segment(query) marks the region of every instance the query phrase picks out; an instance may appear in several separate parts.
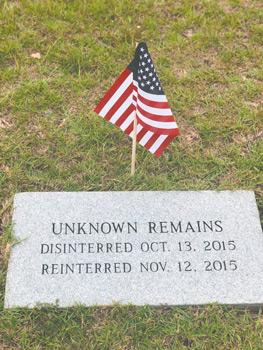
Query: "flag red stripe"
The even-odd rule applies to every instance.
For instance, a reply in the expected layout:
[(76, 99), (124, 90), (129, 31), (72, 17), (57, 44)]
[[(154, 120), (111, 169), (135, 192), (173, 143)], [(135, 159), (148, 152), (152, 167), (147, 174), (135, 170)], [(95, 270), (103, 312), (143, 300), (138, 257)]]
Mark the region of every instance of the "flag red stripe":
[(178, 128), (170, 129), (162, 129), (153, 127), (145, 123), (140, 119), (139, 120), (141, 125), (145, 128), (154, 133), (157, 133), (159, 135), (177, 135)]
[(141, 102), (150, 107), (161, 108), (170, 108), (168, 102), (163, 102), (151, 101), (145, 98), (139, 94), (138, 93), (138, 98)]
[(134, 110), (134, 106), (131, 104), (120, 117), (114, 124), (119, 127), (121, 126), (121, 125), (132, 112)]
[(171, 143), (175, 136), (179, 135), (179, 129), (177, 129), (178, 131), (177, 135), (174, 135), (168, 136), (160, 146), (154, 153), (157, 157), (160, 157), (163, 152), (167, 146)]
[[(153, 114), (148, 112), (143, 109), (137, 104), (137, 108), (143, 116), (144, 116), (152, 120), (164, 122), (174, 122), (174, 119), (172, 115), (168, 116), (163, 115), (159, 115)], [(138, 117), (140, 120), (139, 116)]]
[(121, 74), (115, 82), (111, 87), (106, 93), (102, 99), (99, 103), (95, 108), (94, 111), (98, 114), (112, 96), (117, 90), (119, 87), (125, 80), (129, 75), (131, 72), (127, 67)]
[(133, 84), (130, 84), (129, 86), (115, 103), (106, 114), (104, 118), (107, 120), (109, 120), (114, 114), (121, 106), (128, 97), (132, 94), (133, 88)]
[(139, 133), (138, 133), (136, 138), (138, 142), (140, 141), (147, 132), (147, 131), (149, 131), (144, 128), (142, 128)]
[(134, 123), (133, 120), (128, 127), (124, 130), (124, 133), (128, 135), (133, 131), (133, 127)]
[(161, 135), (157, 134), (153, 134), (144, 146), (145, 147), (148, 149), (152, 148), (151, 147), (154, 143), (159, 137)]

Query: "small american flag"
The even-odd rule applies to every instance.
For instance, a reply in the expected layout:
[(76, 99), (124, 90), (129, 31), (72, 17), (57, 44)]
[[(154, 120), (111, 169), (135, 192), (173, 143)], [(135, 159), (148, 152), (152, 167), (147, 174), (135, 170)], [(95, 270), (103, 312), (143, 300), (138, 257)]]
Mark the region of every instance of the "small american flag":
[(137, 47), (133, 61), (128, 66), (122, 73), (95, 108), (94, 111), (108, 121), (117, 126), (126, 134), (132, 137), (133, 133), (134, 119), (137, 118), (137, 133), (136, 138), (138, 142), (156, 156), (160, 156), (166, 147), (168, 146), (175, 136), (179, 135), (179, 131), (166, 97), (160, 83), (147, 47), (146, 43), (140, 43)]

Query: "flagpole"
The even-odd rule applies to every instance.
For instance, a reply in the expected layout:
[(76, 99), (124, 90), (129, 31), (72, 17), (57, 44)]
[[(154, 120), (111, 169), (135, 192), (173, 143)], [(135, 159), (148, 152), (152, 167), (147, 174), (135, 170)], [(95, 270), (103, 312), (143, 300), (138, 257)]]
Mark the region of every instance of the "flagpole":
[[(134, 176), (135, 172), (136, 156), (136, 152), (137, 134), (137, 120), (136, 111), (135, 109), (134, 116), (133, 129), (132, 146), (132, 150), (131, 167), (131, 176)], [(136, 41), (135, 43), (135, 47), (137, 47), (138, 43)]]
[(136, 156), (136, 152), (137, 134), (137, 120), (136, 111), (134, 111), (134, 116), (133, 129), (132, 146), (132, 150), (131, 167), (131, 176), (134, 176), (135, 170)]

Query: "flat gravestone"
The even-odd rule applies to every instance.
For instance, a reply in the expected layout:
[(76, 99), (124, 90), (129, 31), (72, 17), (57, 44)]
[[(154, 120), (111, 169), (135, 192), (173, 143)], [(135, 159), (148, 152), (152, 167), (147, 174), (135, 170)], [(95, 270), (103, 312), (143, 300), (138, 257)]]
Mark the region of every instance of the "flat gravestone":
[(7, 277), (5, 300), (5, 308), (18, 306), (31, 307), (43, 304), (54, 304), (63, 307), (79, 304), (90, 305), (110, 305), (116, 302), (123, 303), (159, 305), (163, 304), (176, 305), (204, 304), (214, 302), (225, 304), (248, 305), (258, 305), (263, 303), (263, 238), (254, 193), (250, 191), (202, 191), (198, 192), (186, 191), (174, 192), (136, 192), (20, 193), (15, 196), (13, 220), (14, 224), (14, 234), (17, 242), (12, 248)]

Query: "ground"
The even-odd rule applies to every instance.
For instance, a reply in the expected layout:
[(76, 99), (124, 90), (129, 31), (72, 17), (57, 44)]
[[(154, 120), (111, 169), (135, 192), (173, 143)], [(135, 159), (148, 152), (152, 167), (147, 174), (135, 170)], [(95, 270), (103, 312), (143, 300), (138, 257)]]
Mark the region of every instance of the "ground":
[[(51, 308), (43, 309), (3, 311), (3, 298), (8, 256), (12, 242), (11, 233), (12, 200), (15, 193), (23, 191), (163, 190), (250, 189), (255, 191), (258, 205), (262, 209), (262, 174), (260, 170), (260, 155), (262, 160), (262, 66), (263, 10), (261, 1), (250, 0), (183, 0), (143, 0), (96, 0), (84, 1), (26, 0), (16, 1), (0, 0), (0, 203), (0, 349), (154, 349), (263, 349), (263, 317), (260, 310), (250, 310), (211, 305), (204, 308), (161, 308), (126, 306), (61, 309)], [(137, 151), (137, 168), (135, 178), (130, 177), (131, 142), (120, 130), (96, 115), (92, 110), (104, 93), (131, 59), (137, 42), (146, 40), (163, 86), (181, 131), (181, 136), (171, 144), (163, 156), (158, 159), (138, 145)]]

